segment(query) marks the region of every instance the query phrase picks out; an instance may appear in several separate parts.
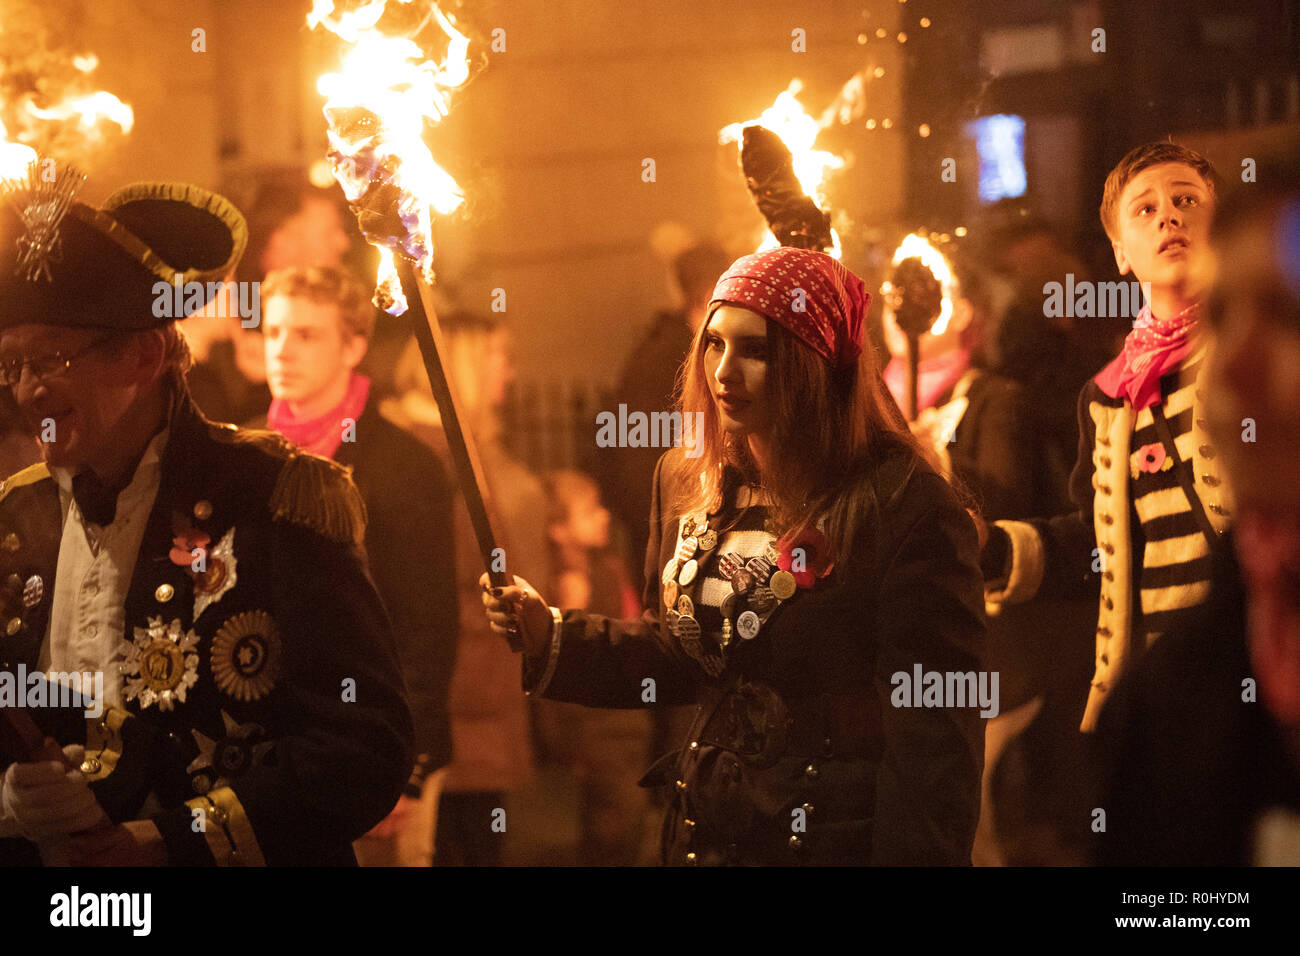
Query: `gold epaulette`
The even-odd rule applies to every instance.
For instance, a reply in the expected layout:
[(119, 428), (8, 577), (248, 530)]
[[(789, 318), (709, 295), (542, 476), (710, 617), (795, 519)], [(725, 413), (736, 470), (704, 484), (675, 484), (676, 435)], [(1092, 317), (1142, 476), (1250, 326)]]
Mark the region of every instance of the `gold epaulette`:
[(32, 484), (51, 477), (48, 467), (43, 461), (24, 468), (8, 478), (0, 481), (0, 500), (4, 499), (10, 492), (16, 488)]
[(367, 517), (364, 503), (351, 477), (351, 470), (328, 459), (302, 452), (295, 452), (283, 463), (270, 502), (272, 517), (308, 527), (325, 537), (343, 543), (363, 544)]

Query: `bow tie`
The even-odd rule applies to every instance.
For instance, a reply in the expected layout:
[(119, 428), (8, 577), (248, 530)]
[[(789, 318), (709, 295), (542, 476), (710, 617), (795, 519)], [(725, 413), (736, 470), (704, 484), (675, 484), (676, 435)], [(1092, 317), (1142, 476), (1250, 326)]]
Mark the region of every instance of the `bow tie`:
[(115, 516), (118, 495), (122, 489), (109, 486), (100, 480), (93, 471), (87, 470), (74, 476), (72, 480), (72, 494), (84, 517), (95, 524), (104, 527), (112, 524)]

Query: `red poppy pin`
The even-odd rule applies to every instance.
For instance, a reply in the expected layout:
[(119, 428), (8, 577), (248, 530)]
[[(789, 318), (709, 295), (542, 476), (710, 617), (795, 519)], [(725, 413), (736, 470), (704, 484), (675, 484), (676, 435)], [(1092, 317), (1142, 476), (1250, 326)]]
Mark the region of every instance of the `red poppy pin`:
[(810, 589), (815, 581), (828, 575), (834, 566), (830, 556), (829, 543), (824, 534), (815, 528), (808, 528), (795, 537), (784, 537), (777, 542), (778, 556), (777, 565), (779, 569), (790, 572), (794, 576), (797, 587)]

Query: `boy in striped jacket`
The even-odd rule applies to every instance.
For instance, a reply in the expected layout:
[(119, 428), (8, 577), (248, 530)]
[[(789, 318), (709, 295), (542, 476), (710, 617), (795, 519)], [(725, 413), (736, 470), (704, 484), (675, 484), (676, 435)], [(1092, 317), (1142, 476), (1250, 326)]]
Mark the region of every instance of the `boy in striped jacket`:
[(1133, 273), (1148, 295), (1119, 356), (1085, 385), (1078, 400), (1079, 454), (1069, 487), (1078, 511), (1043, 521), (999, 521), (988, 527), (982, 558), (989, 603), (1020, 603), (1036, 596), (1099, 593), (1095, 670), (1081, 728), (1092, 731), (1108, 691), (1137, 656), (1161, 635), (1176, 629), (1208, 598), (1211, 557), (1231, 519), (1231, 501), (1219, 459), (1205, 429), (1203, 374), (1207, 343), (1202, 333), (1202, 303), (1213, 277), (1210, 231), (1216, 196), (1216, 176), (1208, 160), (1196, 151), (1167, 142), (1132, 149), (1108, 175), (1100, 211), (1121, 275)]

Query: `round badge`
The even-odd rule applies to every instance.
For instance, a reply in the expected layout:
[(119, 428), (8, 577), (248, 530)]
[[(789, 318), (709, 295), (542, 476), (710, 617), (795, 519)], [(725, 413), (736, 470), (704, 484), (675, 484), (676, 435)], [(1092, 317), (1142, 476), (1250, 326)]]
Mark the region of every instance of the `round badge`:
[(763, 553), (763, 557), (767, 559), (774, 567), (778, 562), (780, 554), (778, 550), (773, 542), (768, 542), (765, 547)]
[(676, 608), (679, 613), (684, 616), (694, 616), (694, 605), (692, 599), (687, 594), (683, 594), (678, 597), (676, 604)]
[(680, 542), (676, 553), (678, 558), (683, 561), (691, 559), (698, 549), (698, 539), (693, 536), (687, 536)]
[(665, 619), (670, 629), (673, 629), (675, 634), (675, 625), (680, 616), (680, 615), (675, 609), (670, 607), (666, 610)]
[(668, 584), (676, 579), (679, 563), (676, 558), (668, 560), (662, 578), (663, 584)]
[(740, 596), (733, 592), (727, 595), (723, 600), (721, 604), (720, 609), (724, 619), (729, 619), (735, 616), (736, 611), (740, 601)]
[(670, 608), (675, 606), (679, 591), (679, 587), (675, 581), (671, 581), (664, 585), (664, 602), (665, 606)]
[(688, 515), (683, 517), (681, 523), (681, 534), (684, 536), (688, 536), (694, 533), (695, 527), (695, 521), (693, 517)]
[(673, 627), (674, 632), (680, 641), (698, 641), (701, 634), (701, 628), (698, 621), (692, 616), (682, 615), (677, 620)]
[(748, 610), (741, 613), (737, 619), (736, 626), (736, 631), (741, 638), (745, 640), (749, 640), (753, 638), (758, 634), (761, 624), (758, 615)]
[(169, 602), (174, 595), (174, 589), (172, 585), (167, 583), (163, 583), (156, 588), (155, 593), (155, 598), (158, 602), (163, 603)]
[(219, 591), (227, 576), (227, 569), (224, 561), (209, 554), (206, 570), (195, 577), (195, 590), (202, 594), (211, 594)]
[(252, 746), (247, 740), (236, 738), (227, 738), (216, 745), (212, 757), (213, 766), (222, 777), (232, 777), (239, 776), (250, 765), (252, 756)]
[(728, 552), (720, 556), (718, 560), (718, 570), (720, 575), (729, 580), (735, 572), (743, 567), (743, 562), (741, 558), (733, 552)]
[(766, 557), (758, 556), (749, 560), (746, 564), (746, 569), (753, 573), (759, 582), (765, 582), (770, 575), (773, 569), (773, 565), (764, 558)]
[(781, 600), (786, 600), (793, 596), (797, 588), (794, 576), (789, 571), (777, 570), (772, 576), (768, 584), (775, 596)]
[(21, 618), (15, 617), (9, 620), (6, 625), (6, 633), (10, 636), (15, 635), (22, 627), (22, 622)]
[(769, 586), (759, 585), (748, 595), (748, 603), (751, 609), (761, 615), (766, 614), (776, 606), (777, 598)]
[(259, 611), (238, 614), (226, 621), (213, 638), (211, 650), (211, 666), (214, 680), (221, 691), (238, 700), (247, 702), (260, 699), (272, 690), (279, 675), (281, 652), (281, 645), (278, 628), (269, 614)]
[(209, 500), (200, 500), (193, 506), (193, 512), (196, 519), (200, 521), (206, 521), (211, 515), (213, 510), (212, 505)]
[(689, 585), (694, 579), (698, 570), (698, 564), (696, 560), (692, 559), (686, 562), (682, 567), (678, 575), (678, 580), (681, 585)]
[(748, 593), (757, 583), (755, 575), (751, 572), (743, 568), (733, 573), (731, 577), (731, 582), (733, 590), (738, 594), (743, 595)]
[(706, 552), (712, 550), (717, 544), (718, 537), (716, 532), (712, 530), (708, 530), (698, 538), (698, 545), (701, 550)]
[(42, 578), (38, 575), (33, 575), (24, 583), (22, 591), (22, 602), (25, 608), (31, 608), (39, 604), (44, 594), (44, 586)]
[(141, 651), (139, 675), (144, 687), (156, 693), (171, 690), (179, 684), (185, 668), (184, 654), (178, 645), (169, 640), (163, 639), (151, 643)]

